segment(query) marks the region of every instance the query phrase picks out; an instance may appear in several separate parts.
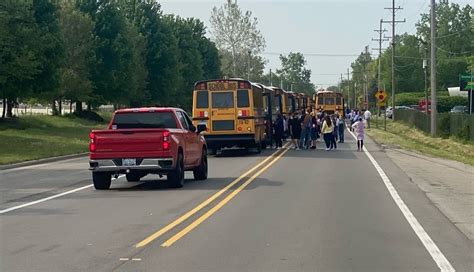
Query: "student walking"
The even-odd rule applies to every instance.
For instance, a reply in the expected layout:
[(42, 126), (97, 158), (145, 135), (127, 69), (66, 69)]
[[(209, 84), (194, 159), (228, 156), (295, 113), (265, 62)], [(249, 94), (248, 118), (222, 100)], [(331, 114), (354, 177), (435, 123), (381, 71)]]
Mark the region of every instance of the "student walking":
[(275, 137), (276, 145), (276, 149), (280, 149), (282, 146), (282, 139), (284, 135), (284, 126), (283, 119), (281, 114), (278, 114), (277, 118), (274, 124)]
[(299, 115), (298, 117), (297, 113), (293, 113), (293, 115), (291, 119), (289, 121), (289, 130), (291, 134), (292, 141), (296, 150), (299, 150), (299, 143), (301, 136), (301, 125), (299, 119)]
[(331, 144), (331, 140), (333, 136), (333, 124), (332, 124), (330, 116), (326, 115), (328, 116), (325, 116), (321, 131), (322, 134), (326, 145), (326, 151), (329, 151), (330, 149)]
[(344, 143), (344, 133), (345, 123), (344, 119), (338, 116), (338, 119), (336, 120), (340, 121), (337, 123), (339, 138), (339, 143)]
[(333, 116), (331, 116), (331, 121), (333, 125), (333, 131), (331, 139), (330, 149), (332, 150), (337, 149), (337, 143), (338, 133), (338, 129), (335, 117)]
[(364, 118), (367, 124), (367, 126), (370, 130), (370, 123), (371, 115), (372, 115), (370, 111), (369, 110), (368, 108), (364, 113), (363, 116), (364, 114)]
[(311, 149), (316, 149), (316, 143), (317, 139), (319, 136), (319, 126), (318, 121), (313, 111), (311, 114), (311, 120), (312, 124), (311, 131)]
[(359, 117), (358, 121), (353, 124), (352, 127), (354, 130), (357, 137), (357, 143), (358, 151), (362, 151), (363, 149), (363, 144), (365, 133), (364, 128), (365, 130), (365, 124), (362, 118), (363, 117)]
[(301, 118), (300, 117), (301, 122), (301, 126), (302, 130), (301, 129), (300, 148), (303, 149), (308, 149), (308, 147), (310, 139), (310, 134), (312, 125), (311, 116), (305, 112), (304, 112)]

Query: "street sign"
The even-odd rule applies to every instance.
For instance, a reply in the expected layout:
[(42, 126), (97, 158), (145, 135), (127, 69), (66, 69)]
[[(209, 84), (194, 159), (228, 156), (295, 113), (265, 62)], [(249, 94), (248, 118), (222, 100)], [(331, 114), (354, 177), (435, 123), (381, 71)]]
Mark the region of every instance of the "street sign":
[(377, 101), (377, 107), (384, 107), (385, 105), (385, 101)]
[(460, 75), (459, 78), (460, 90), (463, 91), (474, 90), (474, 75)]
[(378, 102), (384, 102), (387, 97), (387, 96), (386, 92), (382, 90), (378, 90), (375, 94), (375, 97)]

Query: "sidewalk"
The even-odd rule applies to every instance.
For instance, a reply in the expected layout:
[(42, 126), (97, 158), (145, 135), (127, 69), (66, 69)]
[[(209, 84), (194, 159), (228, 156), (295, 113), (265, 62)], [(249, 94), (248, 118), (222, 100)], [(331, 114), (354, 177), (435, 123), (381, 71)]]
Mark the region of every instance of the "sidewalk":
[(474, 243), (474, 167), (459, 162), (426, 156), (421, 154), (408, 151), (383, 145), (386, 153), (391, 160), (410, 177), (411, 181), (415, 183), (440, 210), (454, 224)]

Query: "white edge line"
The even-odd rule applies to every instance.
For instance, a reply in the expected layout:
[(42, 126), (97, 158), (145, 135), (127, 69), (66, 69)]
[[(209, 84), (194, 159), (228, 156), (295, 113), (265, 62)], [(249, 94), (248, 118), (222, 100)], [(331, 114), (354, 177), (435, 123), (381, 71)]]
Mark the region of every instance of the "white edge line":
[[(30, 206), (60, 197), (66, 195), (70, 194), (89, 188), (93, 186), (93, 184), (92, 184), (74, 189), (58, 194), (44, 198), (35, 201), (12, 207), (2, 210), (0, 210), (0, 214), (2, 214), (19, 209)], [(121, 175), (116, 179), (123, 177), (123, 175)]]
[[(392, 198), (399, 208), (406, 219), (437, 265), (440, 269), (440, 271), (447, 272), (454, 272), (455, 270), (451, 264), (428, 234), (421, 225), (404, 202), (398, 193), (388, 177), (384, 171), (374, 158), (369, 152), (365, 146), (363, 148), (364, 152), (372, 163), (375, 168), (382, 179)], [(349, 133), (357, 140), (356, 136), (348, 129)]]

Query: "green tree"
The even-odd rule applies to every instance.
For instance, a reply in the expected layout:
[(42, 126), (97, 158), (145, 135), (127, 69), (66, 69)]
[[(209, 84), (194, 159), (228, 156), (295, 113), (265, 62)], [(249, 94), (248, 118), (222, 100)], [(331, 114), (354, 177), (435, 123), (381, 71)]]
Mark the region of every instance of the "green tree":
[[(455, 3), (451, 3), (447, 0), (441, 0), (436, 6), (437, 30), (437, 73), (438, 89), (446, 89), (447, 87), (458, 86), (459, 74), (465, 73), (468, 68), (468, 61), (474, 52), (474, 29), (471, 27), (473, 14), (473, 8), (469, 5), (462, 7)], [(417, 24), (417, 35), (430, 47), (430, 14), (421, 14), (421, 18)]]
[(138, 25), (139, 32), (145, 37), (145, 65), (147, 72), (147, 89), (151, 100), (154, 104), (163, 105), (170, 104), (170, 100), (174, 97), (177, 91), (177, 83), (179, 80), (178, 42), (173, 32), (172, 26), (164, 20), (160, 5), (153, 1), (137, 1), (127, 8), (129, 12), (127, 16), (132, 19), (133, 22)]
[(33, 0), (33, 13), (39, 32), (39, 37), (36, 42), (40, 52), (38, 55), (38, 59), (40, 63), (40, 72), (36, 75), (33, 90), (36, 97), (47, 99), (52, 102), (53, 114), (58, 114), (56, 106), (56, 100), (59, 95), (60, 66), (64, 51), (63, 50), (63, 44), (60, 35), (58, 7), (51, 1), (47, 0)]
[(2, 118), (8, 117), (12, 117), (12, 111), (13, 103), (18, 98), (24, 98), (31, 94), (30, 92), (36, 75), (40, 73), (40, 61), (38, 57), (38, 46), (39, 34), (33, 13), (32, 4), (21, 1), (1, 1), (0, 7), (0, 94), (3, 99), (3, 105)]
[(303, 92), (307, 94), (311, 94), (315, 92), (315, 87), (313, 83), (311, 83), (311, 70), (306, 68), (305, 69), (306, 61), (302, 53), (291, 53), (287, 56), (280, 55), (281, 69), (277, 69), (277, 74), (284, 84), (284, 86), (292, 86), (292, 90), (296, 92)]
[(204, 74), (203, 63), (204, 65), (203, 59), (199, 50), (199, 43), (198, 39), (201, 37), (204, 28), (201, 22), (195, 19), (185, 19), (171, 15), (165, 17), (168, 23), (172, 26), (174, 35), (177, 39), (179, 51), (178, 57), (179, 63), (180, 78), (177, 82), (177, 92), (172, 98), (171, 103), (178, 106), (188, 109), (191, 107), (191, 91), (195, 82), (203, 78)]
[(79, 7), (90, 15), (94, 21), (94, 34), (96, 38), (96, 44), (95, 48), (96, 62), (93, 67), (91, 79), (93, 83), (94, 95), (94, 99), (89, 100), (88, 107), (93, 103), (98, 104), (109, 102), (117, 105), (121, 104), (126, 105), (131, 105), (131, 98), (139, 92), (143, 85), (143, 70), (138, 70), (135, 76), (135, 69), (140, 69), (140, 60), (143, 53), (143, 47), (133, 48), (131, 47), (145, 41), (140, 36), (127, 21), (124, 11), (120, 10), (117, 1), (103, 0), (92, 4), (88, 2), (80, 3)]
[(264, 63), (263, 59), (257, 56), (265, 49), (265, 41), (257, 26), (258, 24), (257, 18), (252, 18), (251, 11), (242, 12), (236, 1), (229, 0), (221, 7), (214, 7), (212, 11), (210, 21), (212, 28), (211, 34), (212, 38), (220, 52), (222, 60), (222, 69), (224, 74), (238, 77), (247, 78), (249, 63), (250, 65), (251, 77), (252, 79), (261, 77), (263, 74), (263, 67)]
[(60, 102), (63, 97), (70, 100), (72, 105), (72, 101), (76, 102), (76, 112), (82, 111), (82, 101), (86, 101), (90, 100), (92, 93), (92, 83), (90, 79), (91, 75), (90, 71), (95, 62), (94, 47), (94, 39), (93, 35), (94, 25), (91, 17), (87, 14), (81, 12), (68, 2), (63, 2), (60, 11), (60, 23), (61, 37), (64, 43), (64, 57), (62, 60), (60, 72), (60, 90), (59, 94)]

